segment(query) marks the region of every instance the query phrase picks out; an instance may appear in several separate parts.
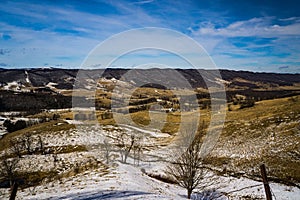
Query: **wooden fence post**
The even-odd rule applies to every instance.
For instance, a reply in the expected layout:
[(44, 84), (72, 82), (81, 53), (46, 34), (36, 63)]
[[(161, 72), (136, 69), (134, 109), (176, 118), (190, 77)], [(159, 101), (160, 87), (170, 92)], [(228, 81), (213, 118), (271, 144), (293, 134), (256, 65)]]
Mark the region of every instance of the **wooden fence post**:
[(269, 184), (268, 183), (266, 171), (265, 165), (263, 164), (259, 166), (261, 167), (260, 168), (263, 181), (265, 191), (266, 195), (266, 199), (268, 200), (272, 200), (272, 196)]
[(18, 188), (18, 183), (15, 182), (12, 187), (11, 194), (9, 200), (15, 200)]

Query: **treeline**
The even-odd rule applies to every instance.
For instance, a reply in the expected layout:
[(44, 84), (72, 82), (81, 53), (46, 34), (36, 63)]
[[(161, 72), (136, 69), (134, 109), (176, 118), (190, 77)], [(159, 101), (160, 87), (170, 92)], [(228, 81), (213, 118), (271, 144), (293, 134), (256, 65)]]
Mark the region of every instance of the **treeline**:
[(235, 96), (238, 95), (242, 95), (254, 100), (257, 101), (272, 99), (288, 97), (291, 97), (300, 94), (300, 91), (298, 90), (277, 90), (263, 91), (247, 89), (247, 90), (228, 91), (226, 91), (227, 99), (228, 102), (234, 102)]
[(31, 114), (37, 113), (44, 109), (54, 109), (71, 108), (72, 106), (72, 97), (60, 95), (60, 94), (37, 93), (27, 93), (8, 91), (0, 91), (0, 112), (17, 111), (29, 111), (33, 113)]
[(30, 117), (28, 120), (18, 119), (20, 120), (14, 120), (6, 119), (3, 124), (3, 125), (9, 133), (20, 130), (28, 127), (33, 125), (41, 123), (59, 119), (60, 115), (55, 113), (50, 117), (34, 118), (31, 119)]

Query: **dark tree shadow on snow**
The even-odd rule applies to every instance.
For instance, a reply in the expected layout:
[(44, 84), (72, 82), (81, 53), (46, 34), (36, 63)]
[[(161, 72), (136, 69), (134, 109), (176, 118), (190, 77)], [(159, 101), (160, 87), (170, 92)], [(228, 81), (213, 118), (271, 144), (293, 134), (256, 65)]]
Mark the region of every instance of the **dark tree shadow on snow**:
[[(228, 200), (228, 197), (227, 197), (221, 192), (217, 190), (205, 190), (201, 192), (194, 192), (191, 196), (191, 200)], [(187, 195), (178, 195), (184, 198), (187, 198)]]
[(107, 199), (105, 200), (112, 199), (121, 199), (136, 196), (145, 195), (149, 195), (153, 193), (149, 193), (140, 191), (116, 191), (106, 190), (104, 191), (92, 192), (76, 193), (67, 195), (62, 197), (58, 197), (50, 198), (52, 200), (62, 200), (67, 199), (86, 200), (90, 200)]

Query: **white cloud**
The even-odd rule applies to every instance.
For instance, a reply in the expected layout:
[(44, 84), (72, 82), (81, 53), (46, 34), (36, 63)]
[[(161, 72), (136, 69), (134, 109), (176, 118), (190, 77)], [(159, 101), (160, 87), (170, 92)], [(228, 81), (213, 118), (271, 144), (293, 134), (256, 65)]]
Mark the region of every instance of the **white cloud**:
[(155, 1), (153, 0), (146, 0), (142, 1), (138, 1), (131, 3), (134, 4), (141, 5), (151, 3)]
[(105, 41), (89, 55), (89, 58), (83, 66), (89, 68), (97, 64), (101, 64), (102, 68), (106, 66), (116, 59), (112, 65), (118, 66), (129, 67), (134, 65), (138, 65), (150, 63), (158, 63), (170, 66), (171, 67), (185, 67), (192, 68), (191, 62), (196, 68), (216, 69), (216, 66), (212, 63), (209, 55), (196, 42), (180, 33), (164, 29), (159, 29), (150, 28), (146, 29), (139, 29), (126, 32), (109, 39)]
[(208, 51), (219, 68), (232, 68), (259, 71), (278, 71), (278, 66), (289, 65), (290, 72), (299, 72), (300, 64), (299, 56), (300, 28), (300, 17), (292, 17), (284, 19), (278, 19), (274, 17), (260, 17), (242, 21), (236, 21), (220, 27), (220, 24), (214, 24), (209, 21), (204, 23), (200, 23), (196, 28), (190, 28), (192, 34), (204, 47), (208, 47)]
[[(220, 67), (234, 65), (239, 66), (246, 65), (255, 61), (267, 65), (271, 65), (272, 60), (286, 61), (275, 56), (285, 51), (290, 55), (284, 59), (291, 62), (299, 63), (299, 39), (294, 39), (300, 35), (300, 17), (293, 17), (278, 19), (274, 17), (260, 17), (247, 20), (228, 23), (232, 18), (226, 18), (227, 13), (216, 12), (199, 8), (193, 4), (179, 1), (163, 4), (154, 0), (137, 0), (132, 3), (122, 1), (104, 1), (110, 7), (114, 7), (113, 11), (103, 14), (86, 12), (76, 4), (65, 2), (61, 4), (50, 3), (46, 5), (11, 1), (5, 2), (0, 6), (0, 10), (22, 20), (12, 20), (12, 22), (0, 20), (0, 34), (10, 34), (11, 40), (0, 40), (0, 46), (10, 50), (10, 54), (1, 55), (1, 61), (16, 66), (34, 66), (47, 63), (51, 65), (56, 64), (79, 66), (84, 58), (97, 44), (113, 35), (132, 28), (152, 27), (161, 27), (172, 28), (188, 34), (206, 49)], [(273, 38), (268, 43), (257, 43), (250, 41), (239, 47), (234, 44), (229, 40), (238, 37)], [(156, 43), (164, 42), (186, 54), (193, 54), (193, 50), (181, 44), (181, 39), (177, 38), (177, 42), (172, 41), (166, 36)], [(138, 40), (145, 40), (139, 34), (121, 42), (117, 46), (123, 46)], [(263, 59), (267, 52), (254, 50), (254, 49), (272, 48), (275, 54)], [(151, 4), (154, 9), (145, 10), (146, 6)], [(169, 57), (163, 57), (164, 61), (168, 62)], [(141, 55), (139, 62), (144, 62)], [(128, 66), (132, 60), (128, 59)], [(64, 59), (68, 57), (72, 60)], [(176, 18), (173, 16), (181, 16)]]
[[(0, 11), (7, 12), (16, 17), (22, 18), (27, 23), (15, 24), (13, 22), (0, 20), (0, 31), (1, 35), (4, 33), (9, 32), (13, 39), (8, 43), (0, 40), (0, 46), (10, 49), (10, 55), (3, 56), (0, 58), (11, 66), (37, 66), (45, 63), (54, 64), (62, 64), (72, 66), (79, 66), (83, 60), (93, 48), (105, 39), (115, 34), (132, 28), (141, 27), (145, 25), (160, 24), (159, 20), (150, 16), (145, 12), (136, 6), (119, 2), (113, 5), (123, 14), (111, 13), (108, 15), (101, 15), (81, 11), (68, 6), (64, 7), (57, 5), (49, 5), (45, 6), (37, 4), (27, 4), (20, 2), (9, 2), (0, 7)], [(58, 58), (67, 58), (68, 56), (74, 60), (72, 60), (60, 59)], [(34, 26), (42, 24), (41, 28)]]
[(281, 21), (291, 21), (300, 22), (300, 17), (288, 17), (290, 18), (286, 18), (278, 19)]
[[(78, 37), (67, 35), (62, 35), (54, 32), (50, 32), (46, 30), (37, 31), (27, 28), (23, 28), (10, 25), (4, 23), (0, 23), (0, 32), (4, 30), (8, 30), (11, 32), (12, 38), (9, 42), (0, 40), (0, 46), (5, 46), (6, 49), (9, 49), (10, 53), (1, 56), (1, 60), (9, 65), (13, 67), (26, 66), (34, 67), (43, 65), (44, 63), (48, 63), (52, 65), (64, 63), (64, 66), (79, 66), (84, 58), (93, 47), (98, 44), (100, 40), (99, 41), (92, 39), (82, 37)], [(70, 57), (69, 64), (67, 59), (59, 59), (62, 58), (66, 58)]]
[(199, 30), (194, 30), (193, 34), (198, 35), (220, 36), (223, 37), (249, 37), (253, 36), (264, 37), (269, 37), (292, 36), (296, 36), (300, 34), (300, 21), (296, 18), (290, 18), (289, 21), (293, 21), (294, 23), (286, 25), (282, 25), (274, 24), (273, 22), (275, 18), (273, 17), (263, 17), (261, 18), (254, 18), (247, 20), (234, 22), (225, 27), (221, 28), (217, 28), (212, 24), (205, 26), (200, 26)]

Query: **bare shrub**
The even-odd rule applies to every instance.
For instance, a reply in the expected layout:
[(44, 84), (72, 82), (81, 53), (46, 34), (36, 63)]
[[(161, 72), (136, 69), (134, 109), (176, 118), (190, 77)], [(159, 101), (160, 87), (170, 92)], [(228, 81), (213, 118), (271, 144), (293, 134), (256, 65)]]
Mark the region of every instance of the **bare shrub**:
[(133, 135), (133, 134), (129, 136), (124, 133), (122, 133), (119, 139), (118, 143), (119, 149), (120, 147), (121, 162), (126, 163), (130, 152), (132, 149), (134, 145), (136, 140), (135, 135)]
[(12, 187), (17, 177), (17, 171), (19, 159), (17, 158), (9, 158), (9, 157), (6, 153), (1, 163), (0, 169), (0, 173), (1, 177), (7, 180), (9, 180), (10, 184), (10, 187)]
[(103, 143), (105, 153), (104, 157), (105, 155), (106, 164), (109, 164), (110, 162), (110, 158), (111, 150), (112, 152), (111, 146), (107, 139), (105, 139)]
[(31, 155), (33, 152), (33, 139), (31, 134), (30, 133), (26, 133), (23, 139), (23, 143), (24, 147), (29, 155)]
[(22, 158), (22, 152), (24, 149), (24, 147), (21, 140), (16, 138), (17, 139), (12, 139), (11, 138), (10, 143), (13, 153), (14, 154), (20, 158)]

